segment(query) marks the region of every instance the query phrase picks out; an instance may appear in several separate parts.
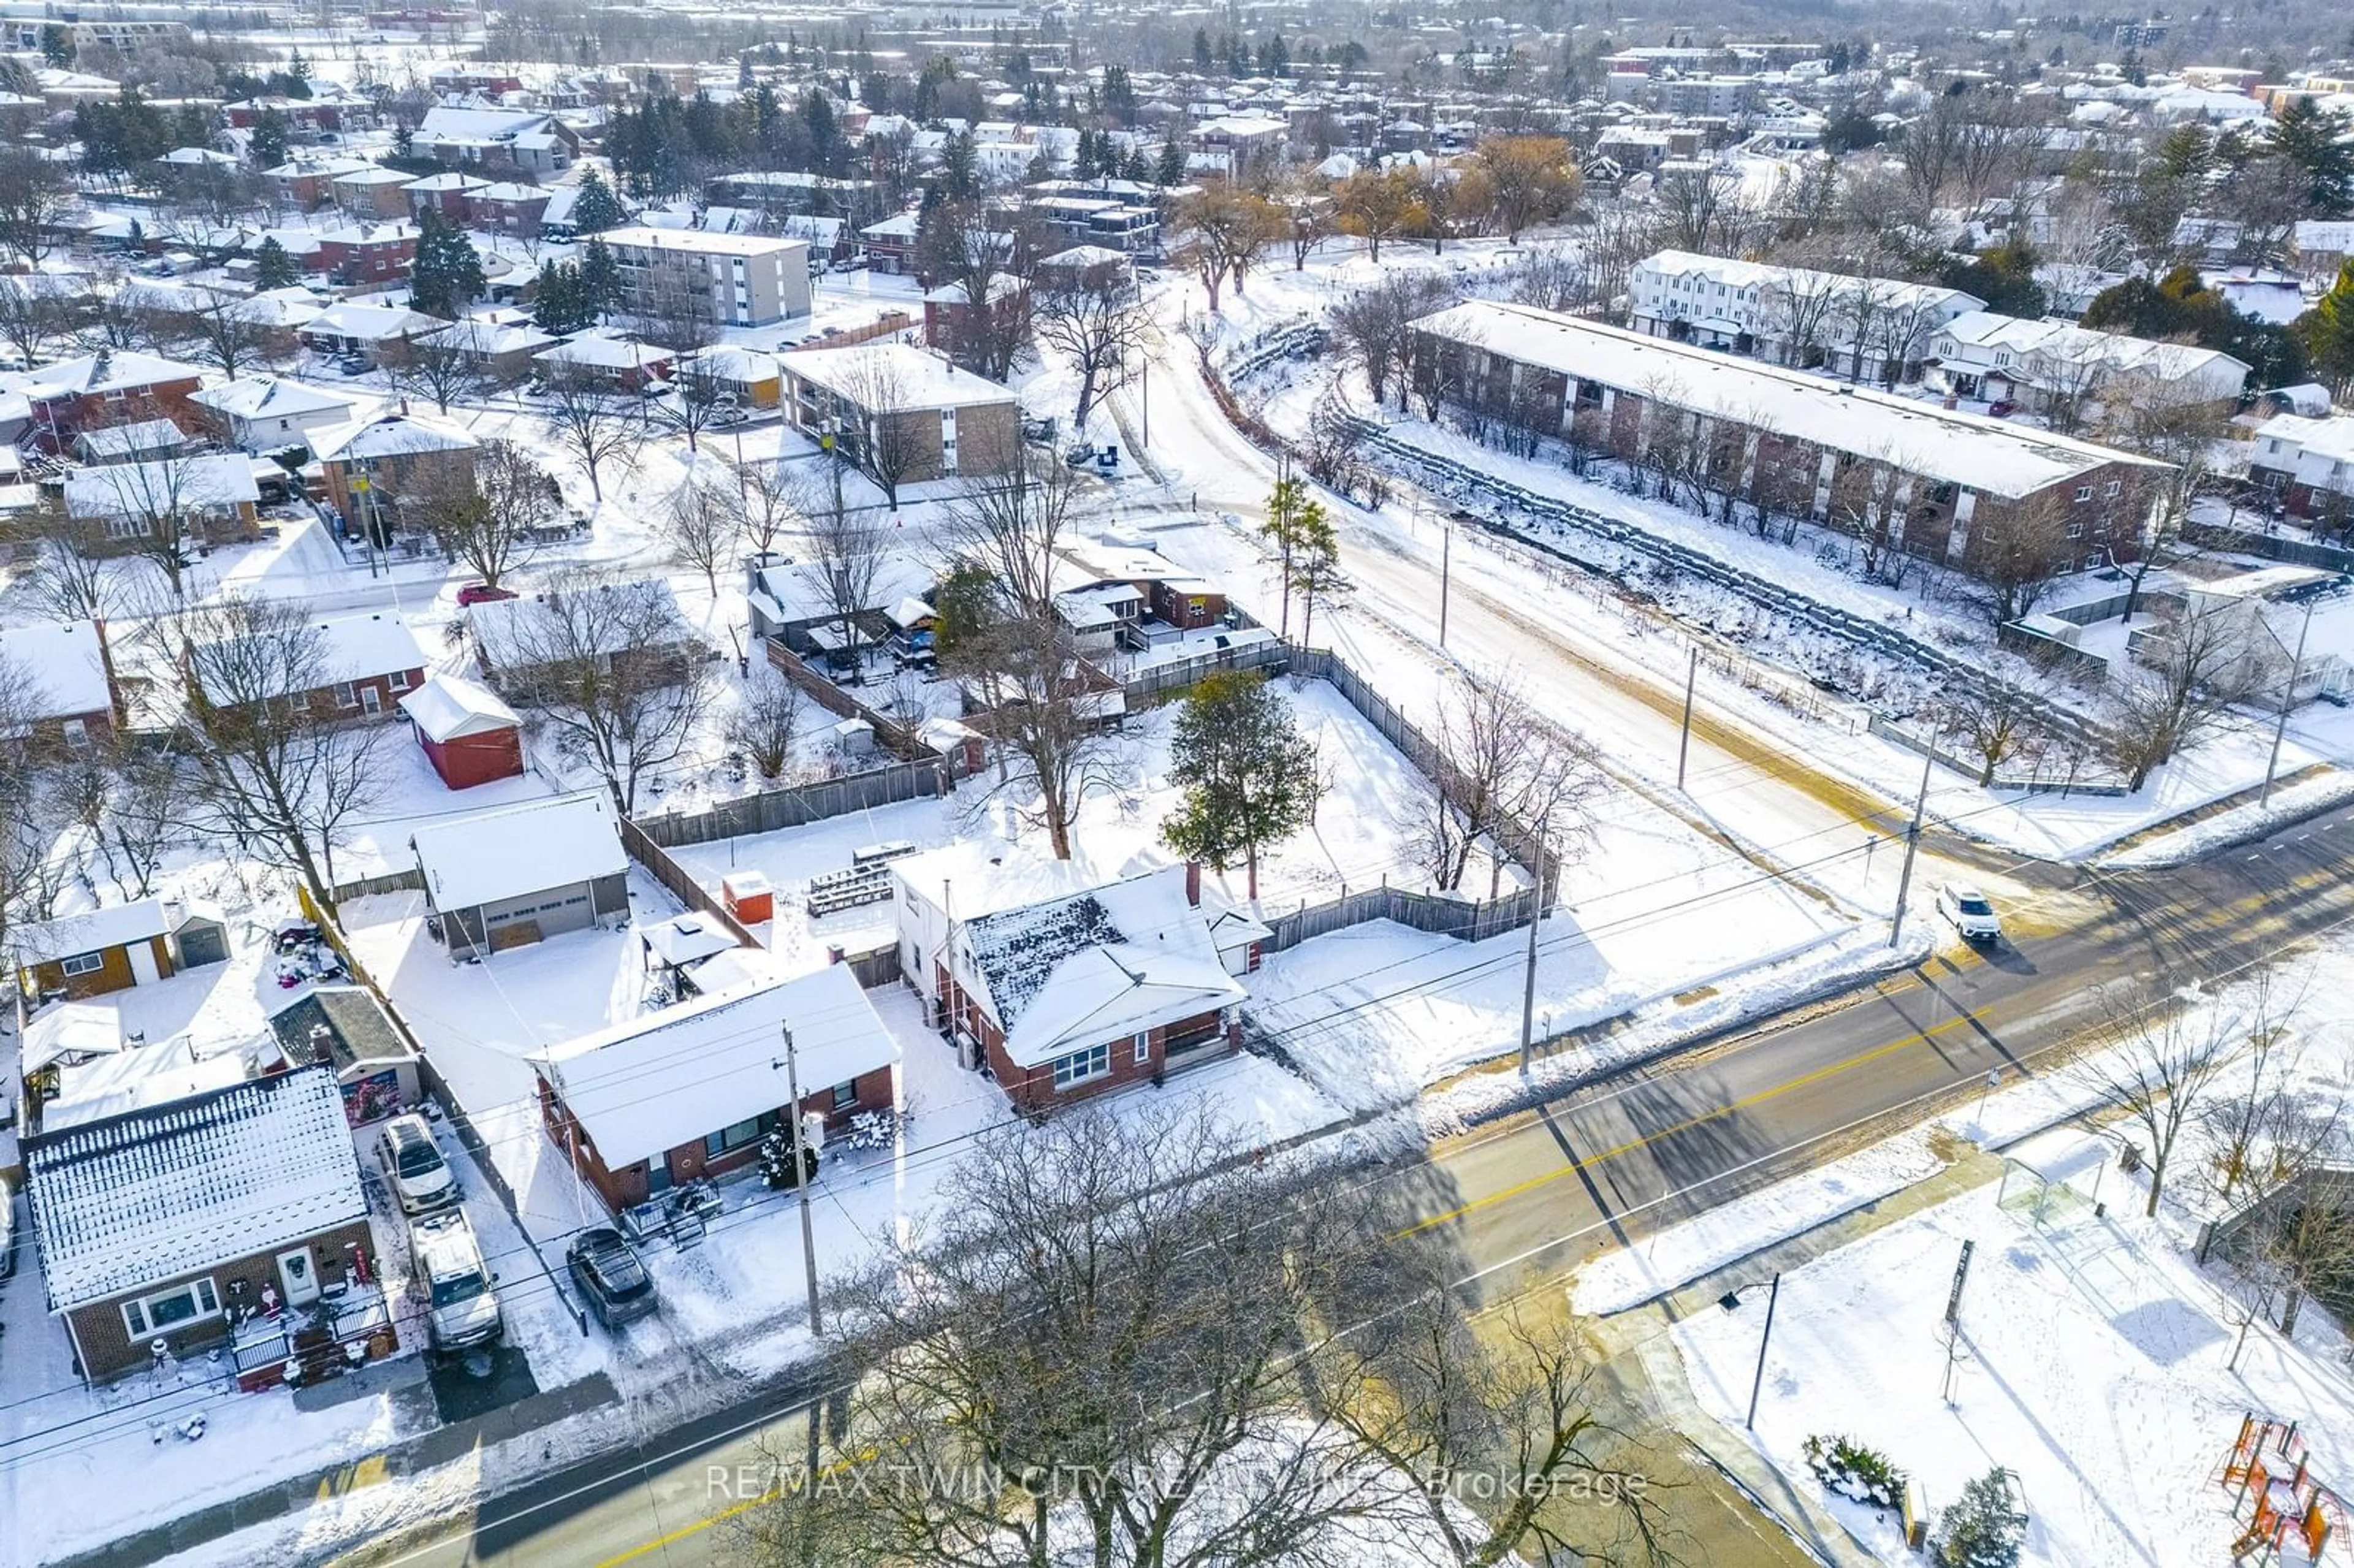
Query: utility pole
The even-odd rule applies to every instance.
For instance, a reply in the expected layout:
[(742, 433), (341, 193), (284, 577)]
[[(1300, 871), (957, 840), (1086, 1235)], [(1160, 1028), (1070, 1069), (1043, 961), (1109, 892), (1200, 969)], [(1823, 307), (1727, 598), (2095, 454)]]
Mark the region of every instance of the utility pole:
[(1141, 398), (1142, 446), (1150, 448), (1150, 358), (1142, 362), (1140, 374), (1141, 385)]
[(1774, 1277), (1770, 1287), (1768, 1307), (1753, 1381), (1753, 1391), (1744, 1425), (1746, 1428), (1754, 1431), (1755, 1417), (1762, 1387), (1762, 1382), (1778, 1296), (1780, 1275), (1778, 1271)]
[(1888, 945), (1893, 948), (1898, 945), (1925, 806), (1925, 799), (1935, 758), (1935, 748), (1937, 737), (1934, 734), (1925, 753), (1922, 779), (1913, 816), (1906, 833), (1906, 846), (1893, 917)]
[(2294, 705), (2294, 695), (2313, 614), (2314, 601), (2308, 597), (2295, 654), (2285, 679), (2265, 776), (2259, 800), (2260, 810), (2267, 804), (2274, 781), (2289, 715)]
[(1695, 642), (1690, 650), (1687, 683), (1684, 697), (1679, 754), (1677, 786), (1680, 790), (1685, 789), (1686, 770), (1696, 683), (1698, 648)]
[(790, 1102), (788, 1113), (791, 1128), (791, 1148), (805, 1258), (810, 1328), (812, 1337), (822, 1333), (817, 1264), (814, 1247), (812, 1215), (809, 1192), (811, 1179), (805, 1150), (801, 1118), (801, 1101), (798, 1087), (797, 1059), (790, 1023), (779, 1025), (785, 1052), (782, 1063), (788, 1074)]
[(1446, 646), (1451, 569), (1451, 541), (1453, 527), (1451, 519), (1443, 520), (1441, 603), (1439, 609), (1438, 642), (1442, 651)]
[(1549, 805), (1545, 817), (1540, 823), (1537, 840), (1536, 901), (1530, 923), (1524, 980), (1523, 1014), (1520, 1054), (1520, 1071), (1525, 1076), (1531, 1065), (1533, 1034), (1533, 1002), (1535, 990), (1539, 929), (1545, 908), (1546, 834), (1550, 812)]

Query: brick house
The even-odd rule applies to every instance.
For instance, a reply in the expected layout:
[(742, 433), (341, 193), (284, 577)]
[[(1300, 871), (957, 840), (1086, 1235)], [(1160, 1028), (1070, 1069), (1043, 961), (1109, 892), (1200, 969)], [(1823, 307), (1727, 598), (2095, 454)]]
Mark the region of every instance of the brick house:
[(2072, 565), (2088, 568), (2138, 556), (2169, 465), (2095, 444), (1531, 307), (1479, 301), (1437, 313), (1412, 324), (1416, 384), (1457, 416), (1679, 473), (1687, 483), (1787, 516), (1827, 521), (1844, 513), (1885, 519), (1891, 546), (1968, 573), (1979, 569), (2006, 525), (2050, 526)]
[[(1247, 994), (1238, 977), (1256, 968), (1267, 929), (1242, 913), (1202, 906), (1199, 865), (1182, 864), (1097, 883), (1071, 863), (982, 864), (966, 845), (894, 863), (894, 905), (903, 972), (928, 996), (934, 1016), (970, 1068), (984, 1065), (1017, 1108), (1034, 1113), (1228, 1055), (1239, 1045), (1240, 1008)], [(1034, 893), (1058, 881), (1066, 890), (1041, 901)]]
[(159, 1352), (183, 1358), (227, 1343), (243, 1387), (283, 1386), (286, 1361), (322, 1354), (341, 1360), (345, 1342), (361, 1346), (367, 1358), (390, 1354), (398, 1341), (375, 1281), (376, 1258), (356, 1153), (334, 1073), (311, 1065), (29, 1137), (22, 1148), (32, 1220), (50, 1313), (63, 1319), (81, 1375), (95, 1384), (154, 1364)]
[(102, 621), (79, 620), (61, 623), (40, 623), (0, 629), (0, 662), (25, 673), (29, 679), (29, 733), (4, 738), (12, 749), (43, 755), (68, 755), (109, 743), (121, 721), (122, 710)]
[(260, 491), (249, 457), (240, 452), (176, 456), (141, 461), (111, 463), (74, 470), (66, 476), (62, 494), (69, 515), (99, 521), (110, 540), (127, 549), (175, 528), (179, 538), (214, 545), (258, 538)]
[(410, 720), (419, 746), (446, 787), (455, 791), (525, 773), (519, 716), (493, 693), (478, 683), (455, 675), (436, 673), (399, 702)]
[(81, 430), (161, 418), (168, 419), (185, 429), (195, 428), (198, 418), (189, 400), (202, 384), (202, 371), (196, 366), (151, 355), (101, 348), (93, 354), (45, 365), (30, 371), (0, 374), (0, 389), (24, 395), (30, 404), (27, 438), (51, 454), (64, 453)]
[(553, 192), (534, 185), (507, 181), (480, 185), (467, 194), (464, 220), (470, 227), (525, 241), (540, 235), (543, 217), (548, 210)]
[(457, 171), (445, 171), (413, 179), (403, 188), (408, 197), (408, 215), (421, 219), (428, 211), (454, 224), (463, 225), (468, 216), (471, 195), (489, 185), (491, 182)]
[(396, 412), (382, 417), (310, 431), (309, 444), (321, 461), (330, 502), (346, 535), (367, 528), (382, 541), (410, 525), (405, 509), (408, 501), (472, 487), (477, 441), (461, 427), (427, 415)]
[(1013, 392), (904, 343), (889, 342), (781, 355), (785, 408), (794, 426), (813, 437), (838, 431), (846, 456), (879, 482), (910, 483), (953, 476), (1007, 472), (1020, 457), (1018, 403)]
[(406, 281), (414, 260), (419, 232), (412, 223), (396, 221), (382, 223), (360, 222), (320, 234), (318, 261), (333, 281), (350, 288), (382, 287)]
[(917, 214), (901, 212), (859, 229), (859, 239), (867, 256), (869, 270), (875, 273), (892, 276), (911, 275), (916, 271), (915, 257), (919, 224)]
[(337, 173), (328, 184), (335, 206), (356, 219), (397, 219), (408, 217), (411, 210), (406, 186), (417, 177), (412, 174), (371, 164)]
[[(390, 719), (397, 714), (401, 697), (423, 685), (427, 661), (413, 633), (397, 612), (386, 610), (328, 618), (316, 623), (322, 667), (332, 678), (308, 690), (236, 694), (249, 700), (266, 696), (271, 703), (300, 701), (317, 717), (329, 722)], [(222, 694), (202, 690), (204, 671), (217, 667), (197, 652), (187, 658), (194, 694), (214, 704), (224, 700)]]
[(542, 1050), (533, 1057), (545, 1128), (564, 1159), (617, 1212), (686, 1181), (742, 1168), (757, 1160), (761, 1140), (793, 1110), (781, 1065), (783, 1031), (790, 1028), (805, 1130), (839, 1131), (861, 1112), (886, 1110), (896, 1103), (899, 1049), (847, 965), (833, 965), (788, 981), (755, 980)]

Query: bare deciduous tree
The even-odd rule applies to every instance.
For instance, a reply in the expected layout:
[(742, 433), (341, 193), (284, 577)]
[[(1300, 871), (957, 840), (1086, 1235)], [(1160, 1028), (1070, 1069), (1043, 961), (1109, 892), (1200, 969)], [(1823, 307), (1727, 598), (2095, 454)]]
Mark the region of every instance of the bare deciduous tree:
[(671, 495), (658, 526), (658, 535), (673, 559), (701, 573), (716, 597), (717, 571), (734, 561), (741, 535), (742, 512), (735, 490), (715, 478), (690, 478)]
[(202, 810), (190, 825), (226, 832), (259, 858), (294, 874), (323, 909), (334, 909), (334, 853), (378, 789), (377, 747), (393, 727), (383, 724), (338, 722), (313, 695), (351, 676), (315, 617), (299, 602), (231, 593), (182, 612), (166, 633), (178, 641), (187, 700), (184, 734), (194, 759), (195, 802)]
[(1387, 405), (1394, 390), (1398, 408), (1405, 405), (1407, 345), (1410, 323), (1456, 302), (1457, 294), (1450, 278), (1425, 272), (1394, 272), (1331, 306), (1328, 319), (1344, 354), (1364, 375), (1368, 390), (1375, 405)]
[(1068, 525), (1076, 488), (1069, 469), (1051, 455), (1025, 449), (1006, 473), (965, 481), (949, 504), (938, 538), (944, 556), (970, 560), (989, 570), (1019, 614), (1041, 620), (1053, 620), (1053, 580), (1057, 547)]
[(2229, 1062), (2232, 1039), (2230, 1021), (2218, 1009), (2193, 1007), (2160, 985), (2127, 980), (2106, 986), (2100, 991), (2099, 1048), (2067, 1069), (2146, 1138), (2150, 1181), (2146, 1213), (2156, 1216), (2178, 1138), (2201, 1108), (2202, 1099)]
[(483, 635), (493, 684), (506, 699), (532, 710), (596, 768), (623, 815), (632, 811), (643, 778), (681, 757), (707, 709), (712, 693), (709, 664), (664, 584), (657, 579), (624, 581), (588, 572), (566, 573), (536, 597), (513, 602)]
[(471, 473), (439, 466), (428, 471), (425, 493), (413, 493), (403, 500), (448, 557), (463, 564), (491, 588), (498, 588), (505, 577), (525, 564), (537, 548), (538, 538), (559, 516), (559, 494), (555, 479), (520, 442), (495, 437), (475, 448)]
[(1107, 279), (1043, 291), (1034, 318), (1037, 335), (1047, 346), (1061, 354), (1079, 378), (1073, 429), (1083, 433), (1097, 402), (1126, 384), (1133, 365), (1143, 355), (1150, 323), (1130, 282)]
[(1430, 737), (1437, 755), (1408, 826), (1416, 856), (1438, 889), (1458, 891), (1473, 854), (1484, 838), (1490, 842), (1490, 897), (1500, 890), (1504, 850), (1495, 838), (1511, 828), (1543, 833), (1551, 845), (1568, 843), (1586, 832), (1585, 809), (1604, 784), (1597, 753), (1585, 738), (1557, 729), (1534, 712), (1506, 672), (1453, 684), (1442, 699)]
[(2256, 688), (2264, 663), (2250, 646), (2243, 620), (2225, 610), (2185, 607), (2143, 630), (2133, 654), (2124, 668), (2113, 669), (2109, 688), (2114, 759), (2137, 789), (2154, 768), (2199, 742), (2229, 721), (2232, 706)]
[(781, 779), (791, 759), (794, 742), (800, 736), (804, 699), (801, 688), (764, 661), (754, 665), (729, 719), (726, 733), (729, 743), (743, 751), (764, 779)]
[[(1218, 1128), (1166, 1115), (1117, 1116), (1077, 1106), (1038, 1126), (984, 1134), (928, 1233), (886, 1241), (881, 1265), (837, 1294), (837, 1320), (856, 1326), (837, 1349), (857, 1388), (822, 1467), (847, 1486), (788, 1485), (779, 1505), (747, 1515), (748, 1562), (771, 1568), (815, 1562), (997, 1568), (1083, 1560), (1181, 1568), (1339, 1568), (1364, 1558), (1363, 1539), (1350, 1531), (1402, 1484), (1373, 1466), (1346, 1465), (1356, 1442), (1305, 1393), (1300, 1341), (1369, 1263), (1362, 1250), (1332, 1245), (1359, 1215), (1346, 1184), (1310, 1185), (1241, 1165), (1236, 1141)], [(924, 1485), (934, 1475), (1000, 1477), (1001, 1486)], [(795, 1453), (777, 1456), (780, 1476), (806, 1474)]]
[(558, 366), (546, 378), (546, 392), (542, 406), (556, 444), (572, 459), (590, 483), (593, 501), (602, 502), (601, 477), (609, 463), (631, 463), (642, 438), (641, 411), (631, 402), (585, 369)]

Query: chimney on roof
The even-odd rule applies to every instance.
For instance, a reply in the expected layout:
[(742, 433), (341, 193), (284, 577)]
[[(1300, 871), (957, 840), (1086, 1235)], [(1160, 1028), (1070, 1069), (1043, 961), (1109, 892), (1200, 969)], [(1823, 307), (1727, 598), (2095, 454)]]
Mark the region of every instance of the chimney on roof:
[(1195, 860), (1188, 860), (1185, 863), (1186, 895), (1190, 906), (1199, 907), (1201, 901), (1201, 863)]

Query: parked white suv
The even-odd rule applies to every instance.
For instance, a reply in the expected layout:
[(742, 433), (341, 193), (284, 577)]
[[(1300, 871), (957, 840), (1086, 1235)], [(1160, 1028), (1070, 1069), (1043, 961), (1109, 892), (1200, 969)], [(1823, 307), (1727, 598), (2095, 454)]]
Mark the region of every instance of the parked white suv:
[(415, 1288), (426, 1297), (429, 1309), (429, 1339), (435, 1351), (451, 1351), (498, 1341), (504, 1334), (503, 1315), (493, 1288), (494, 1278), (485, 1264), (465, 1214), (453, 1211), (414, 1220), (409, 1231)]
[(1966, 885), (1946, 884), (1941, 887), (1937, 900), (1939, 910), (1965, 939), (1974, 943), (1996, 944), (2001, 940), (2002, 931), (2000, 920), (1989, 900), (1974, 887)]
[(388, 1120), (380, 1134), (379, 1146), (383, 1168), (404, 1213), (416, 1214), (448, 1207), (460, 1197), (459, 1188), (424, 1117), (409, 1113)]

